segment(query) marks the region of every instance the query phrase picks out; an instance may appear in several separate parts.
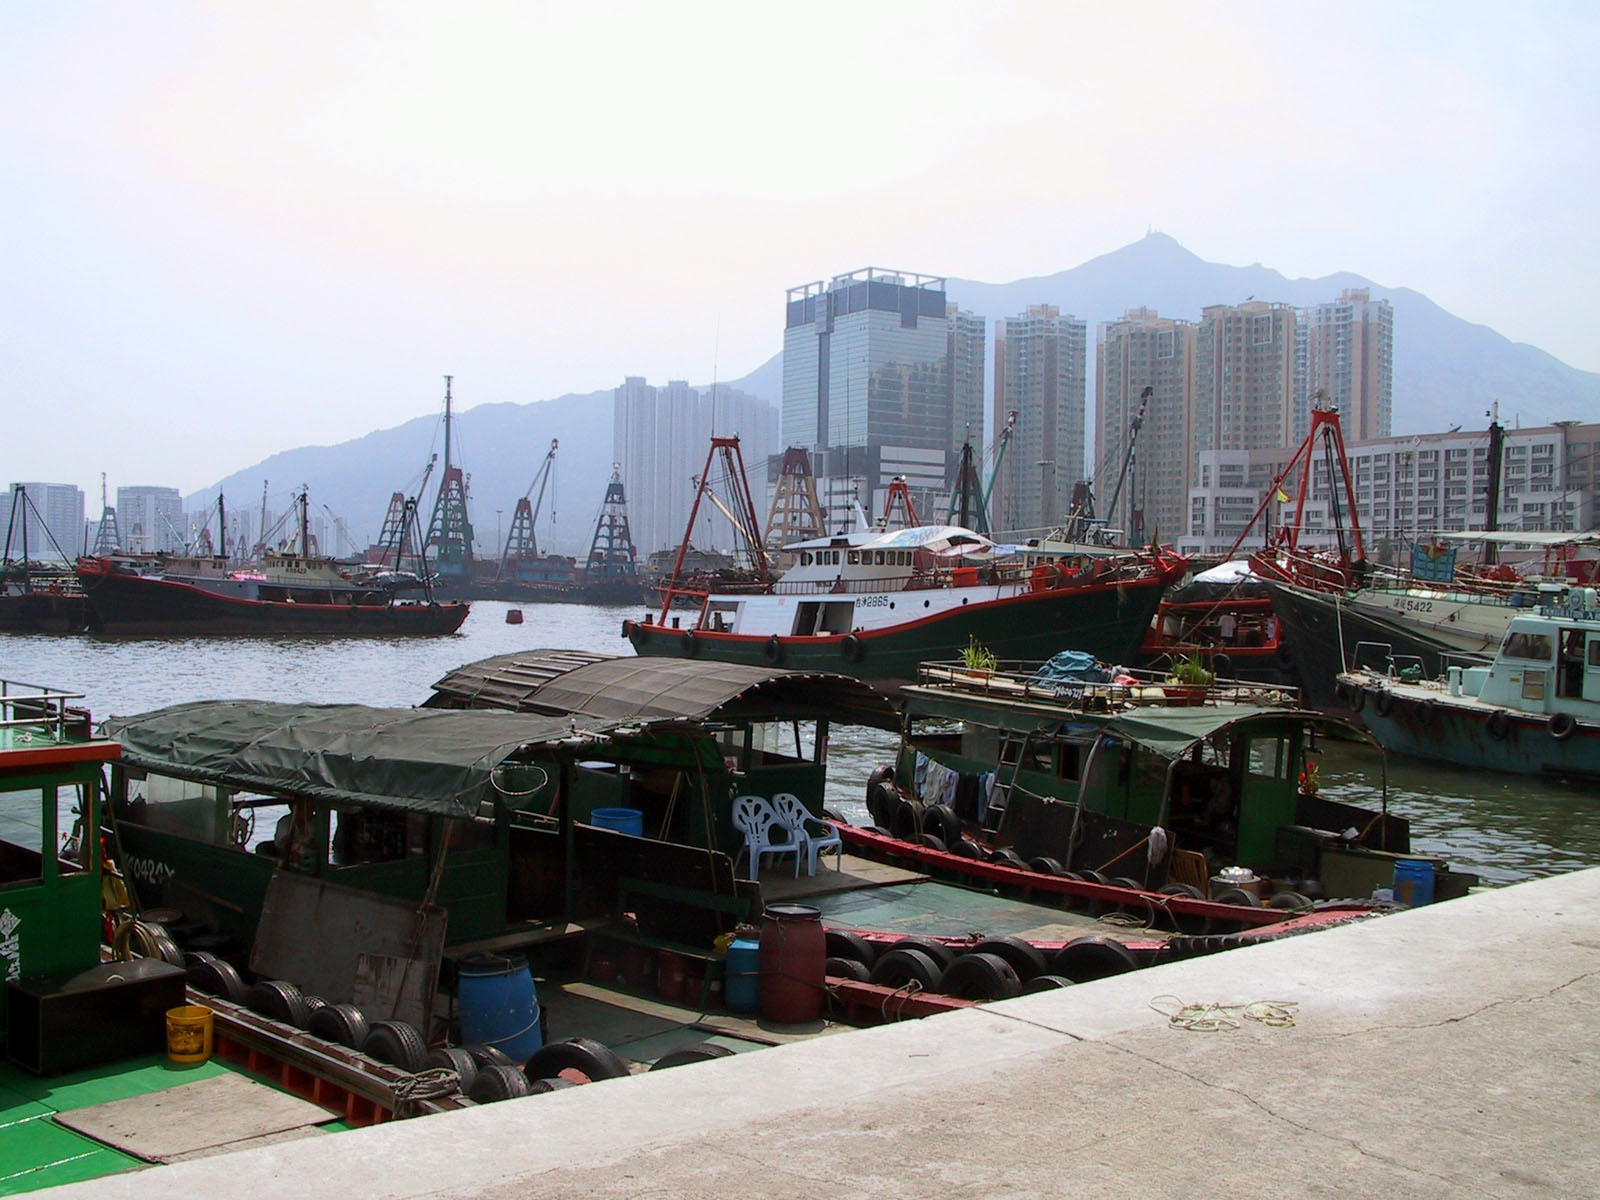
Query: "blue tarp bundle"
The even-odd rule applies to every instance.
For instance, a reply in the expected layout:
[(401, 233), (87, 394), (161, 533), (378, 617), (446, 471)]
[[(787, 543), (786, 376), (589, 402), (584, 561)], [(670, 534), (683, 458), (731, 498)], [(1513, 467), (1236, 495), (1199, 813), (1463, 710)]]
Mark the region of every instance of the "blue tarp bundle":
[(1031, 681), (1043, 683), (1097, 683), (1108, 682), (1111, 677), (1110, 671), (1091, 654), (1076, 650), (1061, 651), (1043, 664), (1031, 677)]

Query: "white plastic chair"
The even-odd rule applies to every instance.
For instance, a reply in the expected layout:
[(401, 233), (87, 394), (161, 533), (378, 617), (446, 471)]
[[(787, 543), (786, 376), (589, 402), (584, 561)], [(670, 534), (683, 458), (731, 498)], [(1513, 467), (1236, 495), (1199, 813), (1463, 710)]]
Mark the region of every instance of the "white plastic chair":
[(842, 871), (842, 842), (839, 834), (833, 825), (812, 815), (794, 794), (778, 793), (773, 796), (772, 804), (784, 825), (796, 835), (808, 855), (808, 874), (815, 876), (819, 854), (831, 849), (836, 853), (836, 869)]
[(767, 800), (758, 796), (746, 795), (734, 798), (731, 814), (733, 822), (745, 837), (745, 846), (739, 853), (749, 853), (751, 878), (758, 879), (761, 857), (766, 854), (795, 853), (795, 874), (798, 878), (803, 837), (789, 828)]

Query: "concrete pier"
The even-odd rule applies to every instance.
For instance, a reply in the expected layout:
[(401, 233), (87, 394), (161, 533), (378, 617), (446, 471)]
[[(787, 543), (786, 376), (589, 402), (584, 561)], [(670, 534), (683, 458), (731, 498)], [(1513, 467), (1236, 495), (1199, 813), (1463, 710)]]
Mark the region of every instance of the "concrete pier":
[[(1564, 1197), (1600, 1195), (1600, 869), (1481, 894), (1354, 925), (962, 1012), (336, 1136), (319, 1137), (62, 1188), (50, 1196), (201, 1197), (301, 1200), (306, 1197), (793, 1197), (1184, 1197)], [(1245, 1020), (1215, 1033), (1174, 1029), (1164, 1013), (1192, 1003), (1246, 1004), (1258, 1000), (1293, 1005), (1292, 1026)]]

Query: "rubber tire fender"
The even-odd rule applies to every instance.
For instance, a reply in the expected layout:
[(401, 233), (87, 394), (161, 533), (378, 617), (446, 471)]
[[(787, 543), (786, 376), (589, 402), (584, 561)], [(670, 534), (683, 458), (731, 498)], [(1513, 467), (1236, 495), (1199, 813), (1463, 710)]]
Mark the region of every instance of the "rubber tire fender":
[(228, 961), (212, 956), (207, 952), (200, 952), (209, 955), (209, 961), (200, 961), (189, 966), (187, 972), (187, 982), (201, 992), (221, 998), (235, 1004), (243, 1004), (246, 988), (236, 969)]
[(992, 851), (989, 856), (989, 861), (997, 865), (1003, 865), (1022, 870), (1030, 869), (1028, 863), (1013, 849), (1009, 847), (1002, 847)]
[(438, 1047), (428, 1053), (424, 1061), (424, 1069), (443, 1069), (455, 1072), (459, 1079), (459, 1090), (461, 1094), (470, 1096), (475, 1081), (479, 1072), (478, 1064), (470, 1052), (459, 1046)]
[(472, 1087), (467, 1094), (476, 1103), (483, 1104), (527, 1096), (530, 1092), (529, 1079), (514, 1066), (495, 1065), (481, 1069), (475, 1077)]
[(1351, 689), (1351, 694), (1349, 698), (1349, 708), (1356, 713), (1360, 713), (1364, 708), (1366, 701), (1366, 689), (1358, 684), (1352, 684)]
[(683, 656), (689, 658), (697, 657), (699, 650), (699, 642), (692, 630), (685, 630), (680, 637), (680, 648)]
[(470, 1055), (479, 1068), (498, 1065), (516, 1067), (520, 1069), (520, 1065), (497, 1047), (484, 1043), (472, 1043), (459, 1047)]
[(942, 973), (935, 988), (939, 993), (965, 999), (984, 1001), (1008, 999), (1020, 994), (1022, 981), (1008, 962), (997, 954), (969, 952), (961, 955)]
[(889, 827), (894, 838), (901, 841), (916, 844), (921, 834), (921, 819), (917, 807), (907, 800), (898, 799), (896, 806), (890, 815)]
[(902, 800), (891, 779), (882, 779), (868, 787), (867, 792), (866, 806), (875, 824), (887, 828), (893, 826), (895, 813)]
[(1428, 698), (1421, 701), (1417, 706), (1417, 720), (1422, 727), (1430, 727), (1437, 718), (1438, 704), (1434, 699)]
[(394, 1066), (410, 1074), (415, 1074), (422, 1069), (427, 1056), (426, 1046), (418, 1030), (408, 1023), (396, 1020), (378, 1020), (370, 1023), (368, 1033), (361, 1046), (361, 1052), (368, 1057)]
[(1396, 702), (1395, 696), (1391, 690), (1384, 688), (1377, 693), (1374, 703), (1374, 710), (1380, 717), (1387, 717), (1394, 709)]
[(841, 653), (846, 662), (859, 663), (864, 656), (864, 646), (861, 640), (856, 634), (852, 633), (845, 636), (840, 645)]
[(1511, 720), (1504, 709), (1496, 709), (1489, 717), (1486, 723), (1486, 730), (1489, 736), (1498, 741), (1503, 741), (1509, 734), (1511, 727)]
[(976, 861), (986, 861), (986, 856), (981, 846), (969, 838), (961, 836), (949, 845), (950, 852), (960, 857)]
[(574, 1037), (548, 1044), (535, 1051), (524, 1066), (524, 1072), (529, 1079), (558, 1077), (565, 1070), (576, 1070), (592, 1081), (626, 1077), (630, 1072), (625, 1061), (602, 1043), (586, 1037)]
[(772, 634), (763, 645), (763, 657), (768, 664), (775, 665), (781, 663), (783, 656), (783, 644), (778, 634)]
[(859, 982), (869, 982), (871, 975), (871, 968), (866, 964), (854, 958), (830, 956), (825, 959), (825, 975)]
[[(355, 1050), (361, 1050), (370, 1031), (366, 1017), (358, 1007), (352, 1004), (334, 1004), (325, 1006), (312, 1014), (306, 1031), (319, 1038)], [(462, 1091), (470, 1090), (465, 1082)]]
[(962, 823), (952, 808), (942, 803), (924, 807), (922, 814), (922, 828), (925, 833), (931, 833), (937, 836), (948, 846), (953, 846), (962, 839), (963, 831)]
[(869, 941), (852, 931), (840, 929), (826, 929), (825, 934), (825, 953), (830, 958), (849, 959), (860, 963), (870, 968), (878, 956), (876, 949)]
[[(1213, 932), (1213, 923), (1209, 917), (1165, 908), (1162, 914), (1178, 933), (1190, 936), (1204, 936)], [(1157, 894), (1200, 900), (1205, 900), (1205, 895), (1197, 887), (1179, 882), (1171, 882), (1160, 888)]]
[(655, 1062), (648, 1070), (654, 1071), (731, 1056), (735, 1052), (727, 1047), (706, 1042), (684, 1047), (670, 1051)]
[(1224, 889), (1211, 898), (1214, 903), (1246, 907), (1260, 907), (1260, 902), (1256, 896), (1242, 888), (1230, 887)]
[(1553, 739), (1562, 743), (1572, 737), (1577, 727), (1577, 721), (1570, 713), (1558, 712), (1551, 715), (1547, 724), (1548, 732)]
[(244, 1006), (262, 1016), (300, 1028), (304, 1027), (309, 1014), (300, 991), (294, 984), (280, 980), (264, 980), (251, 985), (245, 989), (242, 999)]
[(1280, 669), (1285, 670), (1291, 669), (1294, 663), (1294, 658), (1291, 646), (1281, 640), (1274, 653), (1274, 662)]
[(1310, 898), (1301, 893), (1291, 890), (1285, 889), (1274, 894), (1267, 903), (1267, 908), (1295, 912), (1307, 912), (1312, 909), (1313, 903)]
[(950, 853), (949, 848), (941, 837), (931, 833), (923, 833), (917, 841), (922, 846), (943, 853)]
[(891, 945), (890, 950), (901, 949), (912, 949), (921, 952), (934, 962), (938, 972), (942, 972), (953, 962), (957, 952), (933, 938), (917, 936), (908, 936), (899, 939)]
[(924, 991), (934, 991), (943, 970), (928, 955), (917, 949), (890, 949), (880, 958), (871, 971), (870, 983), (899, 990), (914, 982)]
[(565, 1089), (580, 1086), (576, 1081), (560, 1077), (533, 1080), (528, 1082), (528, 1095), (546, 1094)]
[(1065, 868), (1059, 860), (1049, 857), (1039, 857), (1031, 860), (1026, 864), (1032, 872), (1053, 876), (1060, 876), (1064, 874)]
[(642, 622), (629, 622), (628, 639), (636, 650), (648, 642), (649, 638), (649, 631)]
[(1065, 976), (1054, 974), (1044, 974), (1035, 977), (1023, 984), (1020, 995), (1030, 995), (1059, 989), (1065, 987), (1073, 986), (1073, 981)]
[(983, 939), (972, 947), (972, 953), (986, 953), (1000, 957), (1008, 963), (1021, 981), (1025, 983), (1036, 977), (1047, 973), (1048, 965), (1045, 953), (1023, 938), (1013, 935)]
[(1211, 670), (1217, 679), (1232, 679), (1233, 663), (1231, 658), (1227, 653), (1218, 651), (1211, 656)]
[(1139, 961), (1118, 941), (1099, 935), (1076, 938), (1064, 946), (1056, 953), (1051, 964), (1052, 973), (1062, 975), (1080, 984), (1137, 969)]

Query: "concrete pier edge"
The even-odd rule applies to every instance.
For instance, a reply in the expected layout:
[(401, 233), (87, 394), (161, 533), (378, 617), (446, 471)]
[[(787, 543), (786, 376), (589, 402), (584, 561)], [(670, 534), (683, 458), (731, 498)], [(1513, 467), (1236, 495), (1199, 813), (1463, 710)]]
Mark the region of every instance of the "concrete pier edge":
[[(248, 1196), (255, 1200), (314, 1197), (743, 1196), (1290, 1196), (1574, 1196), (1600, 1193), (1600, 868), (1527, 883), (1334, 929), (925, 1020), (886, 1026), (455, 1113), (263, 1147), (54, 1189), (50, 1197)], [(1165, 1014), (1183, 1003), (1293, 1004), (1290, 1028), (1244, 1020), (1227, 1032), (1172, 1029)]]

